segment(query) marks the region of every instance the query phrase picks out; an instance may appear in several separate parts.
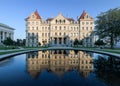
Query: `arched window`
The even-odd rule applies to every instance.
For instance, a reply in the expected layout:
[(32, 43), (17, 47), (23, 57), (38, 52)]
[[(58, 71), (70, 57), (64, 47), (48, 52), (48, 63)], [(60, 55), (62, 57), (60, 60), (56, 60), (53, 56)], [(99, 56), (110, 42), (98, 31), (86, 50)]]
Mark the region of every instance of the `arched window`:
[(63, 21), (59, 20), (61, 24), (61, 22)]
[(56, 25), (58, 21), (56, 19)]
[(65, 20), (62, 21), (65, 23)]

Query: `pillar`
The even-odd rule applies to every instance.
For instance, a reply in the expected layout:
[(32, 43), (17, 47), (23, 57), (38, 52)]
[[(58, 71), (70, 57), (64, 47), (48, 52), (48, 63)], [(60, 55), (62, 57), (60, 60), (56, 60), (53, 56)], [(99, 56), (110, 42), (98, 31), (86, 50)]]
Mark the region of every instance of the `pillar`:
[(2, 41), (6, 40), (5, 39), (5, 32), (2, 31)]

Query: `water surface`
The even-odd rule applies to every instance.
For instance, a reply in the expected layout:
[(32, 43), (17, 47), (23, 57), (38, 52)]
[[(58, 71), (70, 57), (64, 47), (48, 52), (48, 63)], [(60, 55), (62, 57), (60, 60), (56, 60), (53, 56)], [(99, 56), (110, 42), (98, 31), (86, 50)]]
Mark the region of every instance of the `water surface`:
[(104, 55), (95, 53), (79, 51), (69, 50), (51, 50), (49, 51), (44, 51), (32, 52), (16, 56), (13, 57), (0, 62), (0, 86), (119, 86), (120, 84), (120, 59), (112, 56)]

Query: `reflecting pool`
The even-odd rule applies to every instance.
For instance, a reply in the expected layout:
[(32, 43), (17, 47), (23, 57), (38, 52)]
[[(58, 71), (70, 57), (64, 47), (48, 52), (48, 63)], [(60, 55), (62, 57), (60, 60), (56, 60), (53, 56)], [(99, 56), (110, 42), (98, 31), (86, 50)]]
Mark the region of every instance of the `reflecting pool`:
[(86, 52), (74, 50), (47, 50), (45, 51), (31, 52), (24, 54), (12, 57), (12, 58), (7, 59), (0, 62), (0, 86), (120, 86), (120, 59), (115, 57), (106, 55), (89, 52)]

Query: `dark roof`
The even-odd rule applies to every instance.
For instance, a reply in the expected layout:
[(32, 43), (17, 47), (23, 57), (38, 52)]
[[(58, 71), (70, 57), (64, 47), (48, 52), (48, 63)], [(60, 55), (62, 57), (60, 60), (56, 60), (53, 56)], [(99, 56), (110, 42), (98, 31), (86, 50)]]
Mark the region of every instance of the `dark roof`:
[[(80, 17), (78, 18), (80, 19), (84, 19), (84, 18), (87, 13), (83, 10), (83, 11)], [(94, 19), (92, 17), (89, 18)]]
[(54, 19), (53, 18), (50, 18), (46, 19), (46, 21), (50, 21)]
[(74, 19), (72, 18), (67, 18), (68, 21), (74, 21)]
[(8, 28), (14, 30), (15, 30), (15, 29), (5, 24), (1, 23), (0, 22), (0, 26), (3, 27)]
[(84, 10), (79, 19), (84, 19), (84, 16), (87, 14)]

